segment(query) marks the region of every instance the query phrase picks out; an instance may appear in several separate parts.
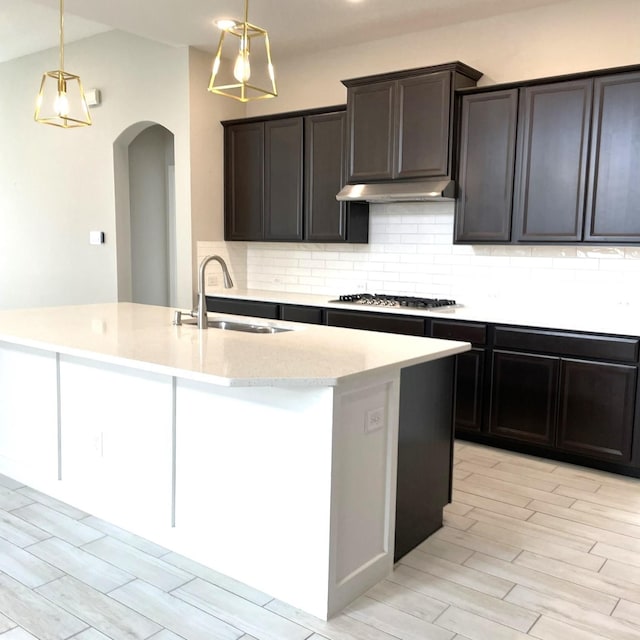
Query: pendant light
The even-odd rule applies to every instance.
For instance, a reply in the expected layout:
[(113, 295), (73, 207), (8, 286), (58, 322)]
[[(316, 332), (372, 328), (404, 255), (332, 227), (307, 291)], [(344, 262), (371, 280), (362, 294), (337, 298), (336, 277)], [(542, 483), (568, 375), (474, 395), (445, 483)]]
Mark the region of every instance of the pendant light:
[(59, 70), (44, 72), (37, 100), (34, 118), (37, 122), (65, 128), (88, 126), (92, 124), (80, 77), (64, 71), (64, 0), (60, 0), (59, 33)]
[[(208, 91), (233, 98), (242, 102), (273, 97), (277, 96), (274, 69), (272, 64), (269, 39), (267, 31), (248, 22), (248, 0), (245, 0), (245, 8), (244, 21), (228, 20), (219, 20), (216, 24), (222, 31), (214, 61)], [(225, 47), (225, 41), (234, 43), (232, 38), (226, 40), (226, 36), (232, 36), (238, 39), (238, 49)], [(232, 60), (232, 65), (225, 69), (224, 61)], [(258, 42), (261, 43), (258, 60), (256, 48)]]

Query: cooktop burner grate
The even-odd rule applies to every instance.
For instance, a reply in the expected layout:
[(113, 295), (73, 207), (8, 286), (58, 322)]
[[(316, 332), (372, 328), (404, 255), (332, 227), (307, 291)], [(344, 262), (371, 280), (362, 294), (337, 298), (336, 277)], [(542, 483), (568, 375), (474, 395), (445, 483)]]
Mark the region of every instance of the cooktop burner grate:
[(338, 299), (330, 302), (341, 302), (377, 306), (395, 306), (419, 308), (432, 308), (453, 306), (457, 304), (454, 300), (405, 296), (382, 294), (359, 293), (357, 294), (348, 294), (340, 295)]

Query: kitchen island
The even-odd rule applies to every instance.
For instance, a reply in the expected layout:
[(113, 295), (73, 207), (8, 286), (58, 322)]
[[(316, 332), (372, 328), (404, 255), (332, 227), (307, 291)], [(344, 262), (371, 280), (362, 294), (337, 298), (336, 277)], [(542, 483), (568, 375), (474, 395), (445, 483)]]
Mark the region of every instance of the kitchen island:
[[(123, 303), (0, 312), (0, 472), (185, 555), (319, 617), (328, 618), (389, 573), (393, 565), (395, 531), (398, 430), (403, 385), (423, 395), (423, 404), (438, 403), (438, 389), (451, 389), (452, 367), (439, 367), (470, 347), (468, 343), (278, 322), (279, 333), (252, 333), (172, 325), (173, 311), (167, 308)], [(421, 423), (439, 420), (437, 411), (423, 416)]]

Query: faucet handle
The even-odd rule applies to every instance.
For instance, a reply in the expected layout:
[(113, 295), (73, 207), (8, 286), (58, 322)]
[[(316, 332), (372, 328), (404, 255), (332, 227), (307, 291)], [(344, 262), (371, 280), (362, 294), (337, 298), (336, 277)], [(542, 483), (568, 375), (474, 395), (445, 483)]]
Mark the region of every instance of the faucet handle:
[(182, 311), (178, 310), (174, 310), (174, 318), (172, 324), (177, 326), (181, 326), (182, 324)]

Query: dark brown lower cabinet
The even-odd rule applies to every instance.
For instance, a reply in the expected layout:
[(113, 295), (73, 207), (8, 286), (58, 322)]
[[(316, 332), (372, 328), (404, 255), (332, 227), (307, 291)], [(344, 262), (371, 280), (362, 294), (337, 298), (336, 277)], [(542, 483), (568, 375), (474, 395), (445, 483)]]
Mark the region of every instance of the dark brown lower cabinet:
[(425, 319), (421, 317), (413, 317), (390, 314), (326, 309), (326, 321), (329, 326), (336, 326), (340, 327), (420, 336), (425, 336)]
[(565, 359), (561, 361), (560, 393), (560, 407), (558, 421), (557, 446), (561, 449), (603, 459), (628, 463), (631, 459), (634, 415), (634, 398), (637, 380), (637, 370), (634, 366)]
[(524, 341), (534, 346), (556, 344), (559, 350), (579, 352), (590, 348), (597, 352), (615, 349), (621, 358), (628, 356), (628, 364), (494, 349), (491, 371), (491, 400), (487, 435), (493, 443), (528, 443), (552, 453), (571, 456), (570, 460), (592, 465), (599, 461), (638, 467), (639, 460), (633, 449), (638, 387), (637, 340), (535, 331), (499, 329), (498, 342), (507, 340)]
[(482, 426), (483, 394), (484, 371), (485, 365), (485, 349), (473, 348), (471, 350), (456, 356), (455, 383), (454, 423), (456, 430), (479, 432)]
[(311, 324), (324, 324), (324, 310), (320, 307), (314, 307), (301, 305), (281, 304), (280, 307), (280, 320), (299, 322)]
[(496, 435), (546, 445), (552, 445), (554, 441), (559, 363), (559, 358), (538, 355), (497, 351), (493, 352), (493, 370), (489, 432)]
[(458, 340), (472, 343), (472, 350), (455, 356), (454, 418), (453, 416), (455, 431), (472, 432), (481, 432), (483, 421), (485, 366), (485, 348), (487, 333), (486, 324), (454, 321), (433, 320), (431, 336), (435, 338)]
[(243, 315), (271, 319), (279, 319), (279, 305), (275, 303), (242, 299), (236, 299), (210, 296), (206, 296), (206, 304), (208, 312), (214, 312), (238, 315)]

